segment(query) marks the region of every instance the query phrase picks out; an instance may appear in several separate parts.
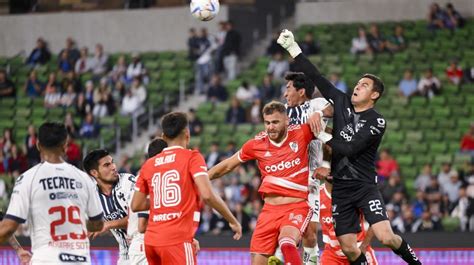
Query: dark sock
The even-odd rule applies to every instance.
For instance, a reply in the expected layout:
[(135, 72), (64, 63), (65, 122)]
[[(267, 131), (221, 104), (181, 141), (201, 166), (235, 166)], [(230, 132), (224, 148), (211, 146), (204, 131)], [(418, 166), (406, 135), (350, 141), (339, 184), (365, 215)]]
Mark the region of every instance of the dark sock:
[(415, 253), (412, 249), (402, 237), (402, 242), (400, 247), (396, 250), (393, 250), (393, 252), (399, 256), (406, 262), (410, 265), (420, 265), (422, 264), (418, 258)]
[(363, 253), (361, 253), (358, 258), (354, 261), (350, 262), (351, 265), (368, 265), (368, 263), (366, 257)]

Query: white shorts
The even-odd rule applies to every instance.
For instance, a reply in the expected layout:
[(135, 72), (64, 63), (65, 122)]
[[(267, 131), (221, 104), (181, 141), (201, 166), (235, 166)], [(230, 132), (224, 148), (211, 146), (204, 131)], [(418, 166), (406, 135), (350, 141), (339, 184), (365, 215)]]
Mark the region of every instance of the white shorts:
[(134, 240), (132, 239), (129, 249), (129, 254), (130, 264), (137, 265), (148, 265), (148, 264), (145, 253), (145, 246), (142, 237), (142, 240)]
[(319, 224), (320, 212), (320, 180), (316, 179), (313, 179), (312, 176), (314, 172), (313, 170), (310, 170), (310, 174), (308, 180), (308, 187), (309, 191), (308, 196), (308, 202), (313, 212), (310, 222), (318, 222)]
[(120, 256), (117, 262), (117, 265), (129, 265), (134, 264), (130, 261), (129, 257)]

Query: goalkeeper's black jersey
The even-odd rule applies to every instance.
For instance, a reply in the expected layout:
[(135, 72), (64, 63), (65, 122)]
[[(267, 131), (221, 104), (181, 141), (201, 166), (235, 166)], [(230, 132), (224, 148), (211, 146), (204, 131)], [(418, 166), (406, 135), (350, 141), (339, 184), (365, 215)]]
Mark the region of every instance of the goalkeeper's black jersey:
[(299, 54), (295, 59), (297, 70), (302, 72), (310, 78), (317, 87), (321, 93), (333, 106), (334, 110), (332, 139), (326, 143), (332, 148), (331, 173), (336, 180), (352, 180), (373, 183), (377, 182), (375, 167), (375, 162), (377, 151), (383, 136), (386, 126), (386, 122), (382, 115), (372, 108), (362, 112), (356, 113), (351, 102), (350, 96), (343, 93), (333, 86), (303, 54)]

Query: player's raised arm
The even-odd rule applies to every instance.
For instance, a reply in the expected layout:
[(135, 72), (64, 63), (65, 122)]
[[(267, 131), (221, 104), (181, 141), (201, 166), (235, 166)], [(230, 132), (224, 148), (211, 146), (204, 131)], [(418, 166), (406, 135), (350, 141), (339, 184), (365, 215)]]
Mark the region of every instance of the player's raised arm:
[(300, 71), (302, 71), (305, 75), (309, 77), (312, 82), (316, 85), (318, 89), (325, 98), (333, 104), (337, 99), (341, 97), (345, 97), (345, 94), (338, 90), (330, 81), (326, 79), (314, 65), (305, 57), (300, 48), (294, 39), (293, 33), (291, 31), (285, 29), (281, 33), (277, 41), (282, 47), (286, 49), (295, 60), (296, 65)]
[(239, 152), (238, 152), (233, 155), (233, 156), (222, 161), (218, 164), (213, 167), (208, 171), (210, 181), (221, 177), (225, 175), (233, 170), (238, 166), (239, 166), (241, 162), (239, 159)]

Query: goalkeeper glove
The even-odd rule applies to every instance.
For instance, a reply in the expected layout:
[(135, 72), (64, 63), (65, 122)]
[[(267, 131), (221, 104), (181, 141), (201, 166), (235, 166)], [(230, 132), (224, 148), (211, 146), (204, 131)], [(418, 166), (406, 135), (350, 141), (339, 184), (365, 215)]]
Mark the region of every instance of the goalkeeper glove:
[(284, 29), (280, 34), (278, 40), (277, 38), (277, 43), (279, 44), (290, 53), (291, 57), (294, 58), (299, 55), (302, 51), (298, 44), (295, 42), (294, 37), (292, 32), (286, 29)]

